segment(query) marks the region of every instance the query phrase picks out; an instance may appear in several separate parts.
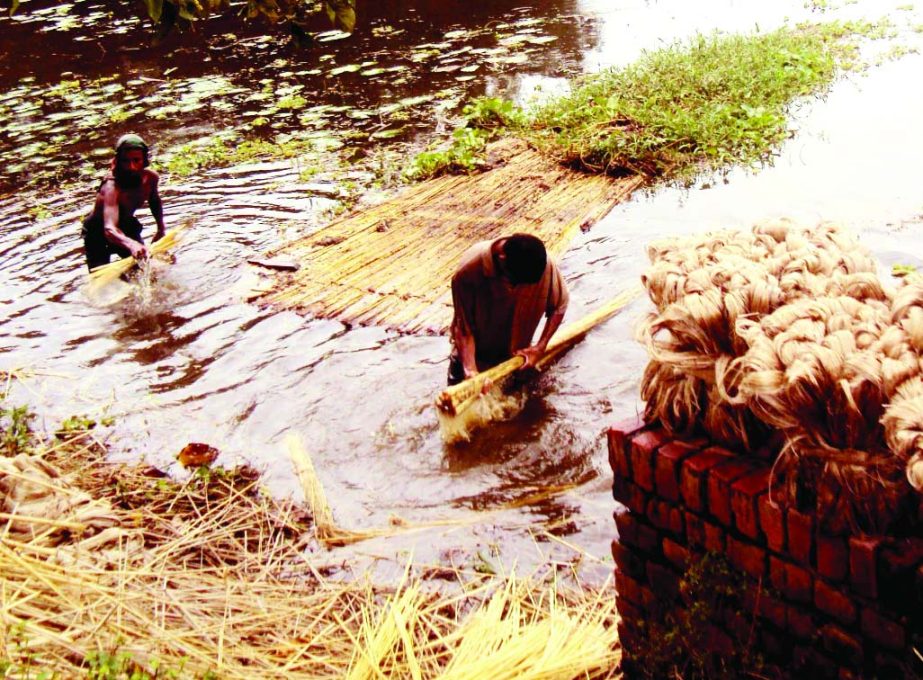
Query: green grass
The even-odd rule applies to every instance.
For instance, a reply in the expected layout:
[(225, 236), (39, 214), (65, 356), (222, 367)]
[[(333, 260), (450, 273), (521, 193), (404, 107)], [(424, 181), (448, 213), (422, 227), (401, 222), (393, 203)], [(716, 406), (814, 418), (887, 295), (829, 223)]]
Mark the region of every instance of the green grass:
[[(834, 22), (746, 35), (700, 35), (687, 42), (644, 53), (636, 62), (624, 68), (610, 69), (576, 82), (570, 94), (528, 112), (496, 99), (478, 99), (465, 108), (465, 124), (455, 132), (451, 146), (440, 152), (426, 152), (415, 159), (408, 174), (417, 178), (448, 172), (475, 170), (485, 141), (502, 129), (526, 138), (541, 150), (564, 163), (587, 171), (617, 174), (641, 174), (651, 178), (690, 178), (704, 171), (722, 170), (735, 165), (755, 167), (770, 160), (780, 145), (791, 134), (788, 117), (794, 104), (805, 97), (823, 95), (841, 70), (856, 61), (858, 36), (874, 38), (887, 36), (885, 24)], [(479, 138), (471, 130), (487, 130)]]
[(535, 111), (529, 136), (537, 145), (566, 163), (594, 171), (641, 173), (653, 177), (691, 174), (703, 169), (717, 169), (736, 164), (753, 165), (764, 162), (789, 134), (787, 111), (797, 98), (823, 93), (836, 78), (838, 43), (828, 31), (782, 29), (771, 33), (742, 36), (699, 36), (689, 43), (650, 52), (626, 68), (607, 71), (582, 83), (572, 94)]

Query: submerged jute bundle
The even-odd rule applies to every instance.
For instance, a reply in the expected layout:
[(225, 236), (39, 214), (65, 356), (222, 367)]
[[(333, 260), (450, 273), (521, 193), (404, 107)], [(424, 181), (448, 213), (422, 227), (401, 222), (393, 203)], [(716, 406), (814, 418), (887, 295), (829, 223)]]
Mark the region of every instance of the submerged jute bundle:
[(660, 421), (669, 432), (688, 434), (700, 431), (727, 445), (754, 451), (775, 442), (777, 488), (791, 500), (815, 504), (824, 521), (838, 529), (882, 530), (897, 521), (912, 487), (923, 490), (923, 277), (911, 277), (895, 292), (878, 279), (875, 260), (852, 236), (828, 222), (810, 228), (781, 220), (756, 226), (749, 232), (723, 232), (656, 243), (647, 250), (652, 263), (642, 280), (656, 309), (638, 328), (639, 337), (652, 357), (641, 383), (647, 419)]

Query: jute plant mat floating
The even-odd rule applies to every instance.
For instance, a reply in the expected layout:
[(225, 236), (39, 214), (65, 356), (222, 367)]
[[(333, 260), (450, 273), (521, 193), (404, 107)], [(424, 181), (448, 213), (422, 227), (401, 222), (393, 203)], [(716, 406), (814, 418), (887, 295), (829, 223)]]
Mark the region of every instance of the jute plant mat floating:
[(491, 170), (473, 175), (441, 177), (412, 186), (388, 202), (350, 214), (307, 236), (268, 253), (266, 257), (286, 257), (302, 265), (297, 272), (278, 274), (273, 287), (255, 292), (251, 299), (259, 303), (359, 325), (378, 325), (408, 334), (443, 334), (451, 321), (450, 279), (466, 249), (477, 242), (520, 232), (535, 234), (545, 242), (551, 254), (560, 255), (578, 230), (589, 228), (644, 182), (640, 175), (619, 179), (574, 171), (540, 155), (522, 142), (512, 141), (491, 149)]

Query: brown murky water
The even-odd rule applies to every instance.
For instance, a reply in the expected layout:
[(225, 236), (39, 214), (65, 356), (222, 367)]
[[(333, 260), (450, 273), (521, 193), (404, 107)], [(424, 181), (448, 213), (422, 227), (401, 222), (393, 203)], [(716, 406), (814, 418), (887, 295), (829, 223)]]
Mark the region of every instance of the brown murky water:
[[(715, 0), (701, 3), (598, 0), (557, 0), (545, 2), (378, 3), (391, 9), (367, 9), (356, 37), (303, 51), (230, 22), (211, 22), (194, 35), (173, 36), (160, 48), (142, 47), (137, 20), (128, 15), (109, 20), (93, 2), (45, 3), (47, 11), (0, 19), (0, 324), (0, 369), (25, 369), (32, 377), (14, 386), (11, 402), (30, 402), (49, 428), (71, 413), (117, 417), (108, 439), (119, 456), (150, 462), (181, 474), (172, 458), (188, 441), (206, 441), (222, 450), (221, 465), (244, 460), (266, 470), (267, 484), (278, 494), (300, 494), (282, 442), (294, 430), (306, 441), (338, 522), (353, 530), (384, 527), (394, 515), (415, 523), (451, 522), (316, 555), (319, 564), (375, 564), (388, 576), (412, 553), (417, 561), (528, 570), (540, 561), (579, 562), (584, 577), (603, 579), (610, 570), (608, 543), (614, 534), (603, 431), (607, 425), (640, 409), (636, 387), (647, 358), (632, 339), (632, 322), (647, 309), (642, 300), (593, 333), (539, 380), (523, 413), (460, 447), (443, 446), (430, 402), (445, 380), (446, 338), (412, 337), (255, 308), (242, 300), (250, 278), (243, 260), (320, 224), (348, 182), (367, 188), (374, 178), (367, 165), (353, 168), (342, 160), (354, 152), (405, 154), (450, 124), (463, 97), (486, 93), (526, 99), (564, 89), (563, 77), (633, 60), (639, 52), (700, 31), (770, 29), (786, 20), (891, 16), (903, 46), (921, 48), (921, 11), (869, 0), (820, 14), (793, 2)], [(837, 220), (856, 230), (884, 263), (922, 264), (923, 193), (920, 178), (923, 57), (912, 53), (837, 84), (826, 98), (798, 107), (794, 135), (773, 167), (683, 189), (664, 188), (632, 199), (574, 242), (560, 263), (572, 289), (571, 319), (578, 318), (638, 279), (646, 261), (645, 244), (656, 238), (749, 224), (772, 216)], [(78, 222), (92, 201), (93, 184), (34, 186), (35, 169), (61, 179), (86, 176), (80, 158), (98, 175), (110, 140), (130, 127), (156, 140), (155, 152), (251, 121), (266, 117), (265, 135), (311, 135), (320, 140), (315, 170), (283, 161), (164, 178), (167, 225), (189, 220), (192, 226), (172, 265), (159, 272), (151, 299), (105, 305), (86, 296)], [(536, 491), (563, 484), (574, 488), (549, 500), (530, 500)], [(87, 23), (102, 36), (83, 41)]]

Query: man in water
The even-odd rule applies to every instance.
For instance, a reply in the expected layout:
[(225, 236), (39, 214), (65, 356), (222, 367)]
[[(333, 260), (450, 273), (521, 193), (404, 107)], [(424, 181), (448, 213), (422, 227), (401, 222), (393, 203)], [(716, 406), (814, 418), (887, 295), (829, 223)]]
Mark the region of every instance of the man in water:
[[(517, 233), (510, 236), (475, 244), (463, 255), (461, 264), (451, 280), (454, 314), (450, 334), (453, 347), (448, 372), (448, 385), (456, 384), (515, 355), (525, 358), (524, 368), (532, 367), (544, 353), (551, 338), (561, 324), (569, 299), (564, 280), (541, 240), (529, 234)], [(538, 341), (532, 345), (533, 336), (543, 316), (547, 318)]]
[(165, 232), (162, 205), (158, 190), (159, 175), (154, 171), (149, 169), (148, 146), (141, 137), (135, 134), (125, 134), (118, 140), (109, 172), (100, 185), (92, 213), (84, 220), (82, 229), (87, 265), (90, 270), (108, 263), (113, 253), (123, 257), (131, 256), (139, 260), (147, 258), (148, 252), (141, 235), (142, 225), (133, 214), (147, 202), (156, 225), (153, 243), (162, 238)]

